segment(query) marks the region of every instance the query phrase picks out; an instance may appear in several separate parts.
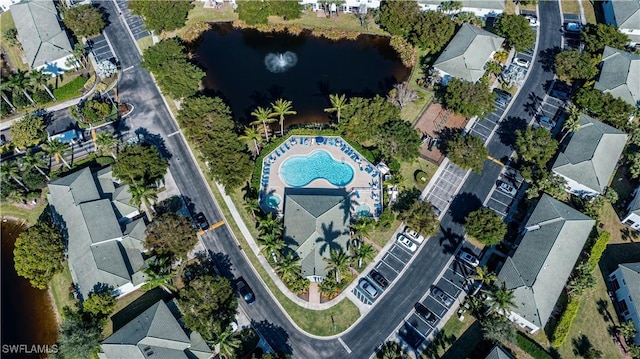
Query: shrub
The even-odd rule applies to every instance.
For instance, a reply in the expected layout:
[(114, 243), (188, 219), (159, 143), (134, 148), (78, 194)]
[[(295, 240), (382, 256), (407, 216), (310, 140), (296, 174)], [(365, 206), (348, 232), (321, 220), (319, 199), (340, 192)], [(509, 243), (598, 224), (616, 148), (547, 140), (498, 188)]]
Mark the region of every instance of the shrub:
[(24, 172), (22, 176), (22, 180), (25, 185), (32, 191), (38, 190), (44, 187), (46, 183), (45, 177), (34, 169)]
[(111, 165), (115, 162), (114, 158), (113, 158), (109, 156), (102, 156), (96, 158), (96, 162), (101, 166), (106, 166)]
[(519, 347), (530, 355), (535, 359), (552, 359), (551, 355), (545, 350), (540, 345), (524, 334), (519, 331), (517, 333), (516, 342)]
[(573, 322), (578, 312), (580, 304), (579, 300), (573, 298), (568, 304), (566, 309), (562, 315), (553, 333), (552, 340), (552, 347), (558, 348), (562, 346), (566, 340), (570, 331)]
[(66, 84), (58, 88), (53, 90), (54, 98), (55, 96), (58, 101), (62, 101), (70, 99), (81, 96), (83, 94), (79, 91), (82, 89), (88, 78), (86, 75), (78, 76), (78, 77)]
[(599, 236), (592, 248), (589, 256), (588, 263), (589, 268), (593, 271), (597, 267), (600, 260), (603, 254), (610, 239), (611, 235), (608, 231), (602, 231)]
[(425, 185), (429, 179), (427, 173), (421, 170), (420, 170), (415, 173), (415, 181), (420, 185)]

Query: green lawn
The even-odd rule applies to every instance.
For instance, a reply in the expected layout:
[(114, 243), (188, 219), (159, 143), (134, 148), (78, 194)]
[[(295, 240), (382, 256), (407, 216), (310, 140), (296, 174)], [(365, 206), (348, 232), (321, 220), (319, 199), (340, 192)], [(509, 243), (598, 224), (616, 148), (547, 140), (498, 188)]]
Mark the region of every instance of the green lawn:
[(593, 5), (592, 1), (586, 0), (582, 0), (582, 3), (584, 8), (585, 16), (587, 23), (596, 24), (597, 22), (597, 18), (595, 12), (594, 3)]
[(578, 1), (580, 0), (561, 0), (561, 4), (562, 10), (563, 13), (574, 14), (580, 14), (579, 4)]
[(392, 234), (397, 230), (401, 223), (399, 220), (395, 220), (389, 229), (385, 231), (381, 231), (377, 230), (371, 232), (367, 237), (371, 241), (381, 247), (384, 247), (390, 239)]
[[(443, 357), (443, 355), (451, 356), (448, 352), (458, 352), (458, 349), (451, 349), (455, 346), (469, 347), (469, 349), (473, 349), (476, 345), (471, 342), (476, 342), (476, 329), (479, 333), (479, 330), (474, 327), (479, 327), (475, 319), (470, 314), (466, 313), (464, 320), (460, 321), (457, 315), (453, 315), (447, 322), (441, 331), (442, 340), (434, 340), (432, 345), (436, 347), (438, 357)], [(465, 335), (467, 331), (470, 331), (469, 335)]]
[(3, 203), (0, 209), (0, 214), (3, 216), (8, 216), (13, 217), (20, 218), (25, 220), (31, 224), (35, 224), (43, 211), (46, 207), (47, 203), (42, 199), (40, 199), (37, 205), (32, 209), (27, 209), (20, 207), (16, 206), (12, 203), (4, 204)]
[[(147, 36), (138, 40), (137, 41), (138, 47), (139, 45), (140, 50), (144, 52), (144, 50), (152, 46), (153, 44), (153, 39), (151, 35), (149, 36)], [(199, 1), (198, 4), (201, 4)]]
[(8, 41), (1, 35), (7, 30), (11, 28), (15, 28), (14, 21), (11, 12), (7, 11), (0, 15), (0, 45), (5, 51), (7, 55), (9, 60), (13, 66), (21, 70), (28, 71), (29, 69), (27, 65), (22, 62), (21, 57), (21, 51), (19, 43), (14, 46), (9, 45)]
[(407, 188), (418, 187), (422, 191), (426, 185), (418, 185), (415, 180), (415, 174), (419, 169), (427, 173), (427, 183), (436, 171), (438, 167), (434, 164), (420, 157), (411, 163), (403, 162), (399, 173), (403, 176), (403, 181), (400, 186), (402, 188)]
[(62, 311), (65, 306), (73, 307), (75, 300), (69, 297), (69, 289), (73, 283), (67, 262), (65, 262), (63, 271), (55, 275), (52, 280), (50, 284), (50, 289), (54, 299), (54, 303), (58, 313), (62, 316)]

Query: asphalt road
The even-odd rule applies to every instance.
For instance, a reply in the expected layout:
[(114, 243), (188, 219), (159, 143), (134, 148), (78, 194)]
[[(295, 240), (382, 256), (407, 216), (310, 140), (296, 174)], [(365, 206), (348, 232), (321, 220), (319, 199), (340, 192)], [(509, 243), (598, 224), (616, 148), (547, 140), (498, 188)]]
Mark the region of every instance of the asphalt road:
[[(241, 302), (241, 306), (253, 321), (257, 328), (274, 349), (290, 353), (295, 357), (322, 358), (367, 358), (393, 331), (399, 323), (429, 288), (462, 240), (463, 231), (460, 224), (465, 214), (479, 206), (495, 182), (501, 168), (496, 164), (487, 160), (481, 177), (472, 173), (441, 222), (442, 232), (424, 244), (413, 263), (391, 289), (352, 330), (341, 337), (351, 353), (346, 350), (338, 340), (321, 340), (310, 338), (295, 328), (288, 320), (257, 277), (226, 225), (204, 235), (204, 243), (213, 252), (218, 268), (224, 273), (243, 277), (256, 294), (256, 303), (250, 307)], [(206, 183), (197, 174), (198, 170), (181, 135), (175, 133), (178, 129), (163, 101), (149, 74), (140, 67), (140, 56), (133, 41), (112, 1), (99, 2), (108, 11), (110, 24), (105, 30), (111, 42), (121, 66), (125, 70), (118, 86), (121, 101), (133, 103), (136, 107), (135, 111), (127, 122), (133, 131), (144, 133), (163, 149), (169, 159), (170, 170), (180, 191), (191, 204), (195, 212), (203, 211), (211, 224), (223, 219), (218, 206), (210, 195)], [(555, 2), (539, 2), (541, 26), (539, 53), (560, 45), (560, 22), (558, 6)], [(539, 54), (524, 88), (542, 98), (544, 94), (543, 85), (551, 81), (553, 74), (542, 69)], [(522, 90), (509, 111), (508, 116), (527, 118), (527, 92)], [(511, 148), (496, 134), (488, 146), (493, 157), (501, 158), (511, 153)]]

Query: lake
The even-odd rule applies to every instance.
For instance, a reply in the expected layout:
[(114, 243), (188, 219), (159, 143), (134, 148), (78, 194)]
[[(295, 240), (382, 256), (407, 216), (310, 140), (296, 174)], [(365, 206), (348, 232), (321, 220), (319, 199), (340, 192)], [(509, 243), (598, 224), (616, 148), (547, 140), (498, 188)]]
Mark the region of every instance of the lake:
[[(53, 309), (53, 304), (46, 290), (40, 290), (31, 286), (28, 280), (22, 277), (18, 276), (14, 268), (13, 254), (14, 244), (18, 235), (24, 230), (24, 226), (15, 222), (8, 221), (1, 224), (2, 245), (1, 250), (2, 267), (1, 302), (1, 335), (3, 358), (7, 349), (6, 344), (26, 344), (30, 350), (33, 345), (52, 345), (57, 339), (58, 331), (56, 319)], [(31, 354), (21, 354), (19, 358), (35, 358), (46, 357), (41, 355), (32, 352)], [(11, 357), (10, 353), (7, 357)]]
[(344, 93), (348, 96), (362, 96), (369, 97), (379, 94), (385, 96), (395, 83), (406, 81), (411, 70), (403, 66), (396, 52), (389, 44), (389, 38), (377, 36), (361, 35), (355, 40), (331, 40), (306, 34), (296, 35), (285, 33), (265, 33), (250, 29), (236, 29), (228, 24), (214, 24), (211, 29), (203, 33), (196, 52), (196, 61), (208, 72), (203, 85), (225, 99), (239, 120), (245, 123), (255, 120), (249, 115), (258, 105), (267, 106), (276, 99), (284, 98), (292, 101), (296, 116), (287, 116), (286, 125), (297, 123), (327, 123), (330, 119), (323, 109), (331, 106), (328, 99), (329, 94)]

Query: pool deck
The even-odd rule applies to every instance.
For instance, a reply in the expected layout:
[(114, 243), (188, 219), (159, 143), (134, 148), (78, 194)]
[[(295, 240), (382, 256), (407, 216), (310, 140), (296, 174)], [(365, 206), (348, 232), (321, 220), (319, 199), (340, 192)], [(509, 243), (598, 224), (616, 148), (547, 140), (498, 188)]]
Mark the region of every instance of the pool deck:
[[(343, 188), (349, 193), (352, 204), (352, 215), (356, 215), (355, 210), (365, 204), (370, 210), (373, 216), (377, 217), (382, 210), (382, 188), (380, 171), (371, 163), (357, 152), (340, 137), (328, 136), (321, 136), (324, 142), (319, 144), (316, 140), (317, 136), (291, 136), (277, 149), (265, 156), (262, 166), (262, 182), (260, 194), (261, 204), (264, 210), (274, 212), (281, 216), (284, 211), (285, 196), (284, 191), (288, 187), (281, 178), (279, 169), (283, 162), (292, 156), (304, 156), (318, 150), (323, 150), (329, 153), (334, 160), (348, 164), (354, 169), (354, 176), (351, 182), (344, 186), (339, 187), (322, 178), (315, 179), (305, 186), (295, 188)], [(263, 198), (272, 193), (279, 195), (281, 200), (277, 208), (268, 207), (264, 203)]]

